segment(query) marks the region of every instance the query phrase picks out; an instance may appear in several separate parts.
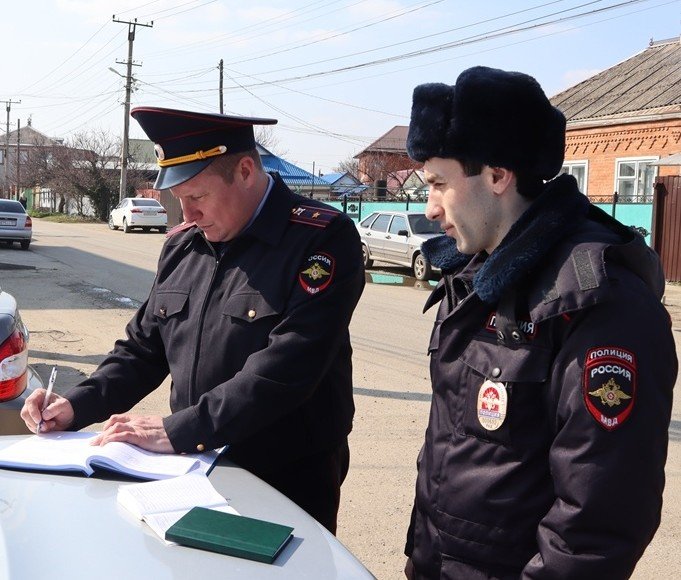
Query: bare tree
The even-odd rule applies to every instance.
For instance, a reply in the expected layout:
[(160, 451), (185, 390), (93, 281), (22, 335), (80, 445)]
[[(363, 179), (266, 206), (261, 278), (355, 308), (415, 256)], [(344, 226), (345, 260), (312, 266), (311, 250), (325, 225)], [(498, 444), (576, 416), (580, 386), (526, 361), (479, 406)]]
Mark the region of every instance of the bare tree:
[(357, 159), (349, 155), (345, 160), (339, 162), (336, 167), (333, 168), (333, 171), (341, 173), (348, 173), (359, 180), (359, 163)]
[(270, 125), (256, 125), (254, 128), (254, 133), (256, 142), (271, 152), (280, 157), (285, 157), (289, 154), (288, 150), (282, 148), (279, 138), (276, 136), (274, 127)]
[(109, 210), (117, 201), (120, 178), (120, 140), (101, 130), (93, 130), (76, 134), (69, 139), (65, 146), (55, 151), (55, 173), (52, 183), (75, 207), (77, 214), (84, 215), (89, 203), (99, 219), (107, 219)]

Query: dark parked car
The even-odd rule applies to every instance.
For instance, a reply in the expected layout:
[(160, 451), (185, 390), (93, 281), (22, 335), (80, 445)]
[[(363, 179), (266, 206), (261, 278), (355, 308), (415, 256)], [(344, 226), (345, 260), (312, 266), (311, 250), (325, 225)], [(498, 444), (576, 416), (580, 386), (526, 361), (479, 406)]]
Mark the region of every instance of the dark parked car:
[(12, 295), (0, 289), (0, 435), (19, 434), (30, 433), (18, 415), (28, 395), (34, 390), (43, 386), (42, 381), (35, 371), (28, 365), (28, 350), (29, 332), (21, 318), (16, 300)]
[(24, 207), (19, 201), (0, 199), (0, 241), (10, 245), (16, 241), (20, 243), (22, 249), (26, 250), (29, 248), (32, 238), (32, 218), (28, 216)]
[(421, 253), (421, 244), (428, 239), (439, 235), (443, 235), (439, 223), (428, 220), (423, 212), (401, 211), (380, 211), (371, 214), (357, 225), (362, 242), (365, 268), (370, 268), (375, 260), (391, 263), (412, 268), (415, 279), (426, 280), (432, 276), (434, 269)]

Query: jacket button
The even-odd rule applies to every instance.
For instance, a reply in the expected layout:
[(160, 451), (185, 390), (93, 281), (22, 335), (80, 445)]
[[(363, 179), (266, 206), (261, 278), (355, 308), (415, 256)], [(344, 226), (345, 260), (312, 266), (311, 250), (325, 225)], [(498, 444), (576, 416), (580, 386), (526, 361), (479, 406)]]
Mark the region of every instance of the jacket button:
[(166, 307), (160, 307), (159, 310), (159, 314), (160, 316), (165, 318), (167, 314), (167, 311)]
[(497, 367), (491, 370), (493, 371), (491, 373), (493, 378), (498, 378), (501, 374), (501, 369)]
[(496, 332), (497, 336), (500, 341), (504, 341), (505, 339), (505, 334), (500, 330)]
[(516, 342), (520, 342), (522, 337), (521, 336), (519, 332), (520, 331), (513, 331), (511, 335), (512, 339)]
[(256, 317), (256, 312), (254, 309), (250, 309), (247, 314), (249, 318), (253, 319), (254, 318)]
[(196, 447), (196, 448), (198, 452), (202, 452), (205, 451), (205, 447), (204, 444), (198, 444)]

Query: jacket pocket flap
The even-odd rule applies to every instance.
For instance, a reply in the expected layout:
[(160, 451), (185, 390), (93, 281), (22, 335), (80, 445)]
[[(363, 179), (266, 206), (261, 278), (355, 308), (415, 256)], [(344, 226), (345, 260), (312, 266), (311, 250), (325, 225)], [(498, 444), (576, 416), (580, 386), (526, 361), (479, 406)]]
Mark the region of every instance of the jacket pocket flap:
[(279, 314), (281, 310), (268, 302), (262, 295), (256, 292), (250, 293), (242, 293), (230, 296), (225, 303), (223, 310), (223, 315), (232, 317), (249, 322), (253, 322), (262, 318)]
[(175, 315), (181, 312), (188, 298), (188, 292), (168, 291), (159, 291), (156, 296), (155, 305), (155, 309), (153, 313), (156, 317), (164, 319)]
[(524, 345), (516, 349), (511, 349), (497, 344), (480, 341), (472, 341), (460, 356), (462, 362), (484, 377), (501, 382), (545, 382), (549, 377), (551, 361), (551, 354), (549, 350), (536, 345)]

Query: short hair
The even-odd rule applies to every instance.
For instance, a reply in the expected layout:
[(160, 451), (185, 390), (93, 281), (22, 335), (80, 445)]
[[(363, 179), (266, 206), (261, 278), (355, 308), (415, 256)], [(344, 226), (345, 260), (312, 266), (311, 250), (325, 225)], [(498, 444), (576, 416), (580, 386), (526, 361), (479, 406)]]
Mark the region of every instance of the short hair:
[(216, 173), (222, 174), (227, 182), (230, 184), (234, 181), (234, 173), (239, 161), (245, 157), (252, 158), (257, 170), (264, 171), (262, 160), (256, 148), (241, 152), (222, 155), (216, 158), (207, 168)]
[[(533, 200), (541, 194), (544, 184), (544, 180), (539, 177), (531, 175), (526, 172), (513, 171), (516, 176), (516, 188), (519, 194), (527, 199)], [(465, 177), (480, 175), (485, 164), (473, 159), (458, 156), (457, 160), (462, 166)]]

